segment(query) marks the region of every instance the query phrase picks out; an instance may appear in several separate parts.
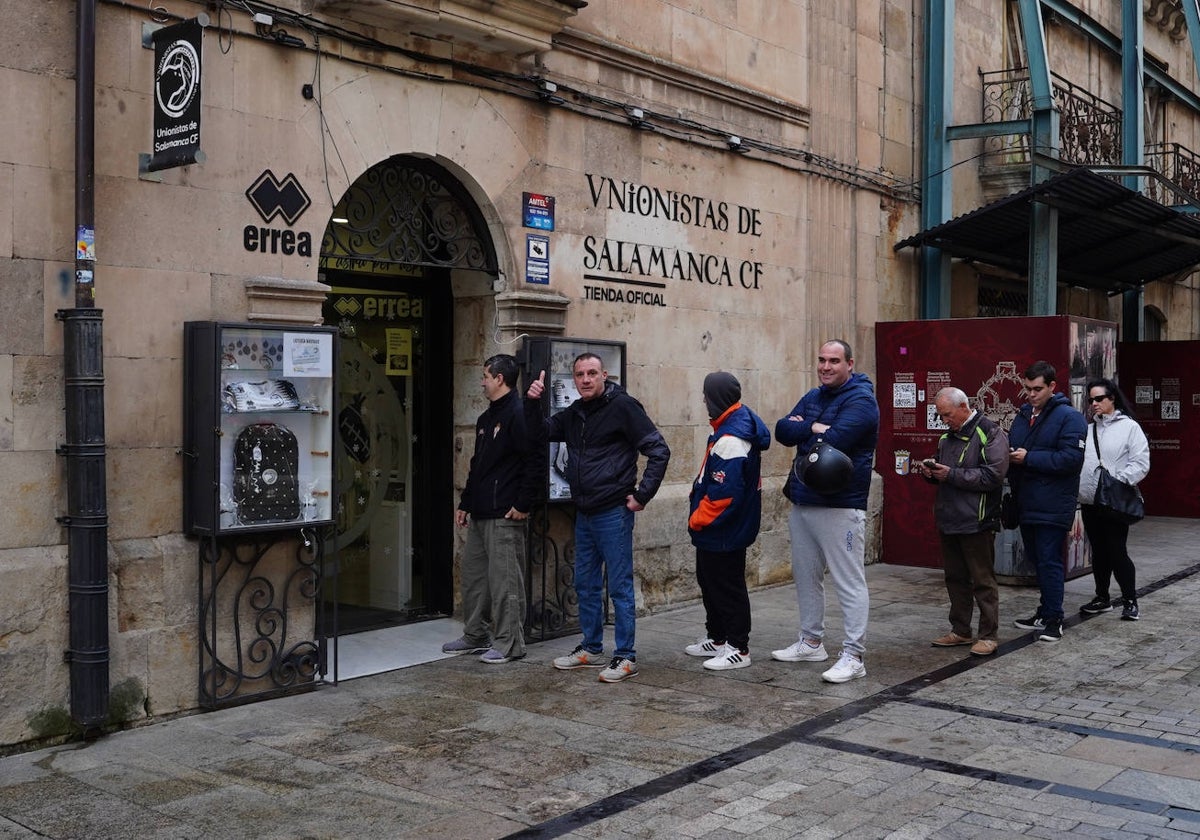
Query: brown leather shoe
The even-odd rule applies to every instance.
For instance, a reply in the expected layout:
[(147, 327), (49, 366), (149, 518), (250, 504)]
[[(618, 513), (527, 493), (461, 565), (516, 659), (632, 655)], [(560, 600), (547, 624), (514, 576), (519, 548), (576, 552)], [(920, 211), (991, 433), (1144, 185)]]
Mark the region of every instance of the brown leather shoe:
[(931, 642), (932, 646), (943, 647), (948, 647), (966, 645), (971, 645), (973, 640), (969, 637), (964, 637), (952, 632), (936, 639)]
[(971, 654), (979, 656), (985, 656), (993, 654), (996, 650), (999, 644), (994, 640), (988, 639), (978, 639), (972, 646), (970, 650)]

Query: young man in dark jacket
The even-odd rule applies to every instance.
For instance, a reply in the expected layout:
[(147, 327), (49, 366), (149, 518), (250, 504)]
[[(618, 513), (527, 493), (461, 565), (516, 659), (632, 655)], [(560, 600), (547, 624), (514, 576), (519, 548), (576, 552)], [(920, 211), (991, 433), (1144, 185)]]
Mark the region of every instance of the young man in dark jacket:
[[(774, 659), (787, 662), (824, 661), (829, 657), (823, 644), (825, 603), (824, 578), (827, 569), (832, 580), (842, 609), (845, 640), (839, 661), (821, 675), (825, 681), (839, 683), (866, 676), (863, 654), (869, 607), (869, 597), (864, 570), (866, 512), (880, 416), (872, 384), (866, 375), (855, 372), (852, 350), (846, 341), (832, 340), (821, 345), (816, 365), (820, 386), (807, 392), (787, 416), (778, 420), (774, 436), (781, 445), (798, 447), (798, 456), (783, 491), (792, 503), (789, 516), (792, 562), (800, 620), (799, 640), (787, 648), (771, 652)], [(849, 457), (853, 467), (848, 484), (842, 489), (809, 486), (800, 475), (799, 462), (810, 454), (820, 439)]]
[(696, 573), (706, 614), (707, 636), (684, 648), (688, 655), (707, 657), (702, 666), (713, 671), (747, 667), (750, 663), (748, 639), (751, 627), (750, 603), (745, 579), (746, 549), (758, 536), (761, 518), (761, 453), (770, 447), (771, 434), (759, 416), (742, 404), (740, 382), (728, 372), (708, 373), (703, 383), (703, 397), (713, 431), (708, 439), (704, 459), (691, 491), (688, 530), (696, 550)]
[[(937, 647), (971, 645), (970, 653), (980, 656), (992, 655), (998, 646), (998, 588), (994, 572), (995, 535), (999, 528), (999, 509), (1004, 478), (1008, 470), (1009, 446), (1007, 435), (996, 423), (971, 407), (966, 394), (957, 387), (946, 387), (935, 394), (935, 410), (949, 429), (939, 440), (936, 459), (932, 466), (921, 464), (915, 470), (937, 485), (934, 513), (939, 536), (945, 581), (950, 601), (950, 632), (931, 642)], [(979, 610), (978, 638), (972, 639), (972, 616), (975, 603)]]
[(1031, 618), (1014, 621), (1016, 628), (1036, 631), (1040, 641), (1056, 642), (1062, 639), (1064, 579), (1063, 544), (1074, 520), (1088, 423), (1063, 394), (1055, 392), (1056, 369), (1046, 361), (1037, 361), (1023, 375), (1027, 402), (1019, 411), (1010, 428), (1009, 436), (1011, 444), (1009, 482), (1017, 503), (1018, 517), (1025, 554), (1035, 567), (1042, 598), (1038, 610)]
[(545, 447), (538, 447), (527, 430), (520, 394), (514, 390), (519, 369), (512, 355), (495, 355), (485, 361), (481, 384), (489, 405), (476, 422), (474, 452), (455, 518), (458, 527), (469, 527), (461, 563), (460, 580), (465, 632), (461, 638), (443, 645), (443, 652), (455, 654), (481, 653), (481, 662), (500, 664), (525, 655), (523, 630), (526, 608), (523, 576), (526, 559), (526, 522), (546, 475)]
[[(539, 444), (544, 452), (547, 440), (565, 443), (567, 450), (566, 474), (575, 507), (575, 583), (583, 641), (571, 654), (553, 660), (556, 669), (603, 668), (598, 676), (601, 682), (618, 682), (638, 675), (635, 644), (635, 603), (632, 566), (634, 513), (643, 509), (656, 494), (665, 474), (671, 451), (640, 403), (617, 384), (608, 382), (601, 358), (586, 352), (573, 360), (573, 382), (581, 398), (543, 422), (538, 402), (545, 389), (545, 370), (529, 386), (525, 408), (528, 427), (541, 432)], [(603, 595), (605, 571), (614, 611), (615, 651), (606, 668), (603, 653)], [(636, 477), (639, 452), (648, 459), (640, 483)]]

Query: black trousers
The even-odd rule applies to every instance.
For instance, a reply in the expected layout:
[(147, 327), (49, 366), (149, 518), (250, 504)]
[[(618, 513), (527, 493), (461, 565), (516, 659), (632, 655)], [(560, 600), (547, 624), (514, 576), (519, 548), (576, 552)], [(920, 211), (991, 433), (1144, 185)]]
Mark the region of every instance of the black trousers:
[(1083, 504), (1081, 508), (1081, 516), (1092, 551), (1093, 576), (1095, 583), (1095, 592), (1098, 597), (1108, 598), (1111, 577), (1115, 577), (1124, 599), (1128, 601), (1137, 601), (1136, 570), (1127, 550), (1128, 524), (1107, 517), (1098, 506)]
[(706, 630), (709, 638), (716, 642), (726, 642), (742, 652), (748, 652), (748, 640), (751, 627), (750, 603), (745, 579), (746, 549), (726, 552), (710, 551), (696, 548), (696, 573), (706, 614)]

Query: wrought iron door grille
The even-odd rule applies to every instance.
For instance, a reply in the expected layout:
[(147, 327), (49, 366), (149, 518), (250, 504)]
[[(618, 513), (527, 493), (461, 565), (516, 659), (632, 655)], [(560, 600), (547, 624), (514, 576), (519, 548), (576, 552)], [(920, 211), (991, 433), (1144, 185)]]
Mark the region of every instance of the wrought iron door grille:
[(526, 580), (529, 596), (527, 636), (531, 639), (545, 640), (579, 631), (579, 616), (578, 597), (574, 587), (575, 557), (574, 526), (574, 506), (563, 504), (544, 505), (530, 517), (529, 559)]
[(316, 637), (322, 606), (319, 596), (324, 542), (313, 531), (305, 530), (301, 539), (283, 532), (236, 538), (214, 537), (200, 541), (200, 651), (199, 684), (200, 704), (206, 708), (216, 708), (308, 689), (319, 683), (326, 670), (323, 640)]
[(481, 270), (494, 275), (497, 271), (491, 239), (474, 203), (455, 181), (432, 164), (411, 159), (393, 158), (374, 166), (357, 179), (335, 207), (333, 218), (346, 220), (331, 223), (326, 230), (322, 245), (322, 255), (344, 256), (403, 264)]

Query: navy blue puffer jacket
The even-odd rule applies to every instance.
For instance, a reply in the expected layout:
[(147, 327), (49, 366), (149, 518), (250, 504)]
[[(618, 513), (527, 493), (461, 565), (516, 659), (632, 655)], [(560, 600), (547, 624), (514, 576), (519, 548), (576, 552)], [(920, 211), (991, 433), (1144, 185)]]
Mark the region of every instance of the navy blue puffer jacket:
[(1027, 449), (1027, 454), (1023, 464), (1010, 463), (1008, 479), (1017, 502), (1019, 523), (1023, 525), (1052, 525), (1068, 529), (1074, 520), (1088, 424), (1081, 413), (1072, 407), (1068, 398), (1063, 393), (1055, 393), (1033, 423), (1031, 404), (1022, 405), (1008, 433), (1012, 449)]
[[(853, 461), (853, 473), (849, 486), (839, 494), (821, 495), (801, 482), (794, 465), (790, 472), (783, 492), (794, 504), (866, 510), (871, 479), (871, 472), (878, 435), (879, 413), (872, 383), (867, 375), (855, 372), (845, 383), (836, 388), (818, 387), (805, 394), (789, 414), (776, 423), (775, 439), (784, 446), (796, 446), (799, 454), (807, 454), (819, 437), (812, 432), (812, 423), (819, 422), (831, 426), (820, 438), (844, 453)], [(791, 416), (800, 416), (804, 420), (792, 421)]]

